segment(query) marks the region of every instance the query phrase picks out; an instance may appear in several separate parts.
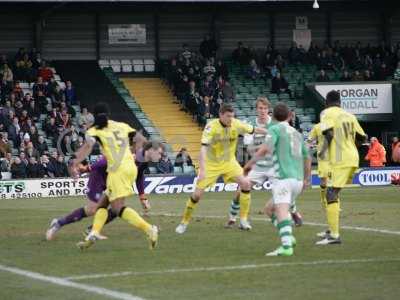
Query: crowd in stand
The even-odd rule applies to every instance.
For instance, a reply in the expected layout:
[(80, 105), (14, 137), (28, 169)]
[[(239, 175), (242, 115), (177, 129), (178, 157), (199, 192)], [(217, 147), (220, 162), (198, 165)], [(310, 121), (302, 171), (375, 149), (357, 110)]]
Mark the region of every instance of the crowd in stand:
[[(327, 75), (326, 71), (332, 71), (341, 73), (340, 81), (380, 81), (393, 78), (399, 80), (400, 78), (400, 43), (389, 46), (383, 43), (378, 46), (372, 46), (369, 44), (363, 47), (360, 42), (351, 45), (347, 44), (342, 45), (339, 41), (335, 41), (333, 45), (325, 44), (321, 47), (311, 42), (310, 48), (306, 51), (301, 45), (297, 45), (294, 41), (287, 53), (282, 53), (274, 49), (273, 45), (269, 45), (261, 57), (255, 49), (244, 46), (242, 42), (238, 42), (238, 46), (233, 53), (233, 58), (236, 63), (246, 67), (246, 73), (249, 78), (255, 79), (259, 77), (273, 78), (272, 84), (275, 78), (283, 78), (282, 73), (283, 68), (288, 64), (309, 64), (314, 65), (320, 70), (316, 80), (319, 82), (325, 82), (333, 80)], [(287, 87), (287, 84), (278, 82), (272, 89), (273, 93)], [(286, 55), (286, 59), (282, 58)]]
[[(13, 178), (62, 177), (67, 176), (67, 167), (62, 153), (67, 153), (66, 148), (70, 146), (74, 149), (78, 148), (83, 142), (83, 134), (87, 122), (83, 121), (79, 124), (79, 134), (72, 121), (76, 114), (72, 106), (78, 104), (76, 92), (71, 82), (67, 81), (64, 89), (55, 79), (53, 70), (35, 49), (28, 51), (21, 47), (13, 59), (0, 54), (0, 172), (11, 172)], [(59, 145), (62, 149), (59, 154), (57, 151), (49, 152), (50, 147), (57, 148), (58, 137), (62, 137)], [(45, 133), (47, 138), (52, 141), (50, 145), (46, 142), (45, 136), (39, 134), (39, 124)], [(82, 113), (80, 120), (88, 117), (87, 111)], [(17, 149), (17, 156), (12, 155), (12, 148)], [(44, 114), (45, 118), (40, 117)]]
[(224, 64), (222, 60), (216, 60), (217, 46), (214, 40), (207, 35), (199, 47), (200, 55), (190, 50), (188, 45), (184, 44), (182, 50), (177, 56), (172, 59), (167, 72), (166, 77), (183, 110), (188, 112), (197, 120), (200, 125), (205, 125), (207, 119), (218, 116), (219, 107), (222, 102), (227, 102), (235, 100), (235, 94), (228, 81), (229, 77), (228, 69)]

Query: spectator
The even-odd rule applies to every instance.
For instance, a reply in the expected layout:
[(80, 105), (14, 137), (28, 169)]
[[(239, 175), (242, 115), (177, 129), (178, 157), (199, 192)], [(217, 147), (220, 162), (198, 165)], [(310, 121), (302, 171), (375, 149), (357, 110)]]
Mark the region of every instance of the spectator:
[(36, 123), (39, 120), (40, 116), (40, 108), (37, 106), (35, 101), (33, 100), (31, 100), (27, 109), (27, 111), (29, 118), (34, 120)]
[(290, 64), (295, 64), (301, 61), (300, 56), (300, 52), (296, 42), (292, 42), (291, 47), (289, 48), (287, 56)]
[(90, 113), (86, 107), (82, 107), (82, 110), (78, 121), (79, 125), (85, 124), (90, 125), (93, 123), (94, 119), (93, 115)]
[(64, 160), (64, 156), (60, 155), (57, 158), (56, 162), (54, 164), (54, 176), (57, 177), (68, 177), (68, 169), (66, 164)]
[(199, 94), (196, 90), (196, 85), (194, 81), (190, 81), (192, 82), (189, 82), (189, 90), (187, 94), (184, 99), (184, 107), (193, 115), (194, 115), (197, 109), (198, 105), (201, 101), (200, 95)]
[(363, 81), (364, 79), (363, 75), (361, 74), (360, 73), (358, 70), (355, 70), (353, 75), (352, 77), (352, 81)]
[(28, 54), (26, 53), (25, 52), (22, 59), (17, 61), (16, 62), (17, 74), (18, 78), (24, 81), (26, 81), (31, 82), (33, 78), (33, 67), (32, 69), (33, 64)]
[(168, 174), (173, 173), (173, 166), (170, 160), (167, 155), (163, 153), (160, 160), (157, 164), (156, 168), (157, 168), (158, 173), (163, 174)]
[(238, 42), (238, 47), (233, 51), (232, 56), (233, 61), (238, 64), (242, 65), (246, 65), (249, 63), (249, 59), (250, 55), (249, 50), (247, 47), (244, 47), (242, 42)]
[(192, 160), (188, 153), (186, 148), (182, 148), (179, 152), (176, 157), (174, 166), (179, 167), (183, 167), (184, 165), (189, 166), (193, 166)]
[(391, 73), (390, 69), (389, 69), (385, 63), (382, 63), (380, 67), (381, 68), (378, 68), (375, 74), (376, 74), (376, 80), (382, 81), (387, 80), (388, 77), (390, 77)]
[(391, 158), (392, 164), (397, 166), (400, 165), (400, 161), (398, 159), (398, 153), (400, 153), (400, 142), (398, 137), (393, 137), (391, 147)]
[(43, 81), (47, 82), (48, 81), (53, 77), (53, 71), (47, 66), (46, 61), (42, 60), (41, 63), (41, 65), (38, 70), (38, 76), (41, 77), (42, 77)]
[(348, 71), (346, 69), (343, 73), (342, 78), (341, 76), (340, 81), (345, 82), (353, 81), (352, 80), (352, 79)]
[(205, 77), (206, 76), (210, 75), (214, 76), (215, 72), (216, 74), (216, 69), (212, 64), (210, 60), (208, 60), (207, 59), (206, 64), (203, 69), (203, 73)]
[(72, 123), (71, 120), (70, 116), (67, 112), (66, 110), (65, 110), (61, 112), (61, 116), (62, 122), (61, 126), (65, 129), (70, 127)]
[(291, 110), (291, 118), (289, 122), (289, 124), (297, 130), (301, 132), (300, 123), (300, 121), (296, 114), (294, 110)]
[(12, 157), (12, 153), (11, 152), (7, 152), (9, 153), (6, 153), (5, 158), (1, 161), (0, 166), (0, 172), (11, 172), (11, 166), (13, 161)]
[(381, 145), (376, 137), (372, 137), (370, 140), (370, 146), (367, 154), (365, 158), (365, 160), (370, 162), (370, 167), (383, 167), (386, 162), (386, 153), (385, 149), (382, 144)]
[(216, 67), (216, 74), (215, 72), (216, 77), (221, 77), (225, 80), (227, 80), (229, 76), (229, 72), (227, 67), (223, 62), (222, 60), (218, 60), (215, 69)]
[(212, 107), (210, 103), (210, 98), (207, 96), (205, 96), (201, 102), (198, 107), (197, 116), (198, 114), (198, 121), (201, 126), (205, 126), (208, 119), (212, 117)]
[(261, 74), (261, 72), (255, 60), (253, 58), (250, 62), (247, 72), (248, 77), (249, 77), (254, 80), (256, 80)]
[(69, 105), (64, 101), (63, 100), (60, 104), (59, 109), (59, 111), (67, 111), (67, 113), (72, 117), (70, 118), (75, 118), (76, 114), (75, 110), (74, 109), (71, 105)]
[(27, 157), (24, 151), (21, 151), (19, 154), (19, 159), (22, 160), (20, 161), (26, 165), (24, 166), (27, 166), (29, 162)]
[(65, 96), (64, 92), (58, 84), (57, 83), (54, 87), (54, 89), (50, 89), (50, 97), (52, 101), (52, 105), (54, 106), (58, 106), (63, 102), (65, 101)]
[[(45, 178), (50, 177), (50, 173), (51, 174), (48, 168), (48, 167), (50, 163), (48, 158), (47, 155), (43, 155), (40, 160), (40, 166), (41, 178)], [(54, 177), (54, 175), (52, 174), (53, 176), (51, 177)]]
[(329, 76), (326, 73), (323, 69), (321, 69), (319, 74), (316, 79), (316, 82), (329, 82), (330, 80)]
[(31, 57), (32, 59), (33, 68), (36, 70), (38, 70), (41, 65), (42, 61), (41, 53), (39, 52), (35, 52), (37, 53), (32, 53)]
[(235, 93), (232, 87), (228, 81), (226, 81), (222, 89), (222, 95), (224, 102), (231, 102), (235, 100)]
[(18, 136), (21, 128), (19, 124), (18, 118), (16, 117), (14, 117), (12, 123), (8, 128), (8, 137), (12, 142), (13, 140), (13, 144), (16, 145), (18, 141)]
[(35, 145), (34, 146), (37, 150), (40, 156), (41, 156), (45, 153), (48, 152), (48, 146), (43, 136), (39, 135), (41, 136), (38, 136), (38, 143)]
[(42, 174), (41, 175), (41, 170), (40, 166), (37, 162), (37, 161), (36, 157), (33, 156), (29, 158), (29, 163), (27, 167), (27, 178), (40, 178)]
[(11, 69), (12, 68), (9, 68), (8, 64), (4, 64), (3, 66), (2, 75), (2, 80), (5, 81), (7, 87), (11, 90), (13, 83), (13, 77), (14, 79), (13, 73)]
[(1, 158), (5, 157), (7, 153), (11, 152), (11, 148), (8, 141), (7, 137), (5, 137), (5, 133), (0, 133), (0, 158)]
[(395, 80), (400, 80), (400, 61), (399, 61), (396, 68), (393, 76)]
[(189, 48), (188, 44), (183, 44), (182, 47), (183, 49), (181, 53), (180, 52), (180, 56), (186, 60), (190, 60), (192, 57), (192, 53), (189, 49)]
[(72, 82), (68, 80), (67, 82), (66, 80), (66, 87), (64, 92), (65, 94), (65, 100), (68, 105), (77, 105), (78, 103), (77, 99), (76, 94), (75, 88), (72, 86)]
[(271, 92), (274, 93), (278, 94), (283, 93), (289, 93), (290, 97), (291, 96), (291, 92), (288, 87), (288, 83), (284, 77), (278, 72), (274, 78), (272, 80), (272, 85)]
[(47, 85), (43, 82), (43, 78), (40, 76), (38, 76), (36, 83), (35, 83), (32, 88), (33, 96), (35, 98), (37, 98), (39, 95), (40, 90), (42, 92), (42, 96), (47, 94)]
[(26, 165), (21, 161), (19, 157), (15, 157), (11, 166), (11, 175), (12, 179), (21, 179), (26, 178)]
[(21, 101), (23, 99), (24, 95), (24, 93), (19, 81), (16, 81), (12, 92), (15, 96), (16, 100)]
[(374, 78), (372, 76), (370, 71), (369, 70), (365, 70), (364, 73), (364, 81), (374, 81)]
[(343, 59), (338, 52), (336, 52), (334, 53), (333, 62), (333, 69), (336, 71), (343, 71), (344, 67), (345, 67), (345, 63)]
[(58, 136), (58, 127), (56, 123), (56, 119), (53, 117), (51, 117), (45, 125), (44, 129), (46, 133), (46, 135), (54, 139), (54, 138)]
[(28, 159), (32, 157), (35, 157), (37, 160), (40, 156), (39, 153), (34, 147), (32, 142), (30, 142), (25, 149), (25, 154)]
[(215, 39), (209, 37), (211, 36), (207, 35), (206, 35), (204, 39), (201, 43), (199, 49), (200, 53), (203, 57), (204, 59), (208, 59), (216, 56), (217, 46)]

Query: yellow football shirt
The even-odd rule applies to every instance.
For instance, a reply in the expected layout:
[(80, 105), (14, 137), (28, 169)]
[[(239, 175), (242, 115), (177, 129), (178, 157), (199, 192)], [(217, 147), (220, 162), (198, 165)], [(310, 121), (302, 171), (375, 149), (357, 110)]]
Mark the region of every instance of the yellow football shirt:
[(333, 132), (333, 138), (328, 150), (328, 155), (329, 161), (332, 167), (334, 168), (359, 167), (359, 156), (355, 141), (356, 134), (366, 136), (358, 121), (354, 115), (347, 112), (341, 108), (335, 106), (325, 109), (321, 114), (321, 120), (320, 125), (322, 133), (332, 128)]
[(132, 166), (134, 162), (133, 156), (130, 150), (129, 139), (128, 135), (132, 132), (135, 132), (135, 130), (125, 123), (108, 120), (108, 126), (102, 129), (98, 129), (94, 126), (87, 131), (87, 135), (97, 139), (101, 145), (102, 151), (107, 160), (107, 172), (114, 172), (118, 170), (121, 166)]
[[(325, 140), (324, 136), (322, 133), (320, 123), (316, 124), (315, 124), (309, 134), (308, 139), (310, 142), (314, 140), (317, 142), (317, 151), (318, 155), (316, 159), (321, 160), (320, 155), (322, 148), (322, 146)], [(322, 160), (326, 160), (326, 154), (325, 157), (322, 157)]]
[(218, 164), (235, 161), (236, 159), (236, 151), (238, 136), (246, 133), (251, 134), (254, 132), (254, 127), (237, 119), (233, 119), (231, 125), (229, 127), (222, 124), (219, 119), (214, 119), (207, 124), (203, 132), (201, 141), (202, 145), (206, 145), (208, 148), (206, 159), (206, 163), (211, 164)]

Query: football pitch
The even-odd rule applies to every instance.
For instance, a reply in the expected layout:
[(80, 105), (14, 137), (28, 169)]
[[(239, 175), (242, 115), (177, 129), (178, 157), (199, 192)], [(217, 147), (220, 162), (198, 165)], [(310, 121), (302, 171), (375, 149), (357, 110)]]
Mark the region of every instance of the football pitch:
[[(128, 299), (289, 299), (294, 300), (325, 299), (398, 299), (400, 292), (400, 188), (388, 187), (384, 188), (348, 188), (342, 194), (342, 245), (315, 246), (316, 233), (325, 229), (325, 218), (321, 208), (318, 189), (309, 190), (303, 194), (297, 203), (306, 224), (295, 229), (297, 244), (294, 257), (264, 257), (265, 253), (275, 249), (280, 244), (276, 231), (260, 212), (269, 193), (254, 191), (251, 214), (253, 230), (249, 232), (224, 228), (232, 193), (208, 193), (196, 209), (193, 221), (184, 235), (177, 235), (174, 231), (184, 207), (188, 195), (151, 195), (152, 215), (148, 217), (151, 223), (159, 225), (161, 229), (159, 247), (153, 251), (148, 250), (147, 242), (143, 234), (121, 220), (116, 220), (106, 226), (103, 233), (109, 236), (108, 240), (98, 242), (87, 251), (81, 252), (74, 246), (82, 237), (83, 228), (91, 222), (92, 218), (64, 227), (58, 234), (55, 240), (50, 242), (45, 241), (44, 235), (50, 220), (63, 215), (85, 203), (85, 198), (0, 200), (0, 299), (13, 300), (32, 299)], [(128, 203), (140, 211), (139, 201), (133, 197)]]

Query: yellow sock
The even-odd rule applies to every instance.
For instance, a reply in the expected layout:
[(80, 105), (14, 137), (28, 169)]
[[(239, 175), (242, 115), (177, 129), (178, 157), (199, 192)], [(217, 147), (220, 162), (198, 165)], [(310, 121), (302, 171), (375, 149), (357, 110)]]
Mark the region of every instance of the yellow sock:
[(197, 204), (197, 202), (194, 202), (190, 197), (188, 201), (187, 201), (183, 216), (182, 221), (180, 221), (184, 224), (188, 224), (190, 221), (191, 220), (193, 211)]
[(326, 209), (327, 207), (326, 193), (326, 189), (328, 188), (320, 186), (320, 198), (322, 206), (322, 207)]
[(240, 219), (247, 220), (250, 208), (251, 200), (251, 196), (250, 191), (245, 192), (241, 191), (239, 200), (240, 204)]
[(338, 202), (333, 202), (335, 203), (328, 204), (326, 209), (327, 213), (327, 219), (331, 236), (335, 238), (339, 237), (339, 214), (340, 206)]
[(94, 217), (92, 230), (96, 232), (96, 233), (100, 233), (108, 217), (108, 213), (107, 209), (103, 208), (99, 208), (96, 212)]
[(125, 208), (122, 213), (121, 218), (136, 227), (140, 229), (146, 233), (148, 233), (151, 228), (151, 225), (144, 220), (135, 210), (129, 207), (125, 207)]

